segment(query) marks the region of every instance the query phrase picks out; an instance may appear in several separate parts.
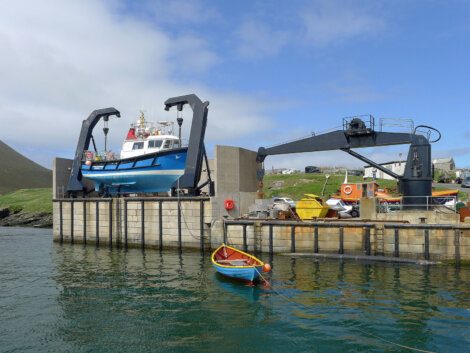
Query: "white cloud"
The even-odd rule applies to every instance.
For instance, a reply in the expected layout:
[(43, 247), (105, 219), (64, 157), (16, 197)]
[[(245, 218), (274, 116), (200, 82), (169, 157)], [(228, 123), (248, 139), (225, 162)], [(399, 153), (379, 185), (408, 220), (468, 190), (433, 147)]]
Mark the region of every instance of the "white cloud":
[(277, 54), (288, 42), (289, 36), (288, 32), (273, 29), (266, 24), (254, 19), (248, 19), (243, 22), (239, 28), (235, 31), (235, 35), (238, 40), (238, 52), (242, 57), (249, 58), (260, 58)]
[(265, 9), (256, 11), (248, 16), (234, 32), (238, 54), (244, 58), (253, 59), (274, 56), (291, 44), (300, 47), (315, 45), (317, 48), (335, 45), (346, 40), (369, 37), (380, 32), (387, 26), (383, 14), (371, 5), (366, 6), (355, 1), (317, 0), (310, 2), (299, 11), (292, 11), (293, 7), (289, 7), (290, 11), (286, 12), (282, 19), (272, 14), (266, 15)]
[(305, 29), (305, 33), (306, 39), (317, 45), (328, 45), (345, 40), (372, 35), (384, 29), (385, 23), (382, 19), (369, 8), (349, 2), (342, 2), (329, 0), (327, 1), (316, 1), (308, 8), (303, 10), (301, 16)]
[(331, 92), (331, 97), (333, 97), (333, 101), (337, 101), (349, 103), (357, 103), (377, 101), (384, 98), (388, 94), (378, 90), (371, 84), (366, 81), (363, 75), (349, 71), (341, 75), (335, 79), (332, 78), (330, 81), (325, 83), (325, 88)]
[(199, 24), (208, 21), (221, 21), (222, 17), (214, 7), (212, 2), (205, 4), (204, 2), (197, 0), (175, 0), (169, 1), (149, 0), (143, 2), (142, 6), (144, 11), (150, 11), (153, 15), (156, 21), (160, 23), (185, 24)]
[[(124, 121), (111, 123), (111, 143), (119, 144), (129, 123), (137, 117), (140, 109), (147, 110), (151, 119), (174, 118), (176, 114), (164, 115), (163, 102), (169, 97), (196, 92), (203, 100), (211, 100), (207, 138), (234, 144), (239, 137), (257, 133), (251, 127), (266, 121), (265, 114), (254, 97), (234, 96), (229, 92), (223, 93), (198, 84), (191, 83), (192, 79), (217, 63), (218, 59), (203, 39), (186, 34), (175, 37), (146, 23), (116, 12), (116, 2), (109, 8), (104, 2), (94, 1), (67, 2), (50, 0), (38, 2), (32, 1), (0, 2), (0, 44), (3, 50), (0, 59), (0, 139), (25, 151), (36, 150), (64, 151), (69, 154), (75, 148), (82, 121), (94, 109), (114, 106), (122, 112)], [(46, 165), (50, 165), (43, 152), (28, 156)]]

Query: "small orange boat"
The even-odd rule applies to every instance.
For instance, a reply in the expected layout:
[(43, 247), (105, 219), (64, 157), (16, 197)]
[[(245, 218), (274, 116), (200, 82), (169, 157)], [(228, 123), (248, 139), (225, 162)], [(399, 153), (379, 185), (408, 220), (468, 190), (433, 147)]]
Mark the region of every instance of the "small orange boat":
[(213, 252), (211, 259), (213, 265), (217, 272), (221, 273), (223, 275), (247, 282), (252, 282), (259, 277), (261, 272), (269, 272), (271, 268), (269, 264), (264, 263), (255, 257), (242, 251), (227, 245), (223, 244)]

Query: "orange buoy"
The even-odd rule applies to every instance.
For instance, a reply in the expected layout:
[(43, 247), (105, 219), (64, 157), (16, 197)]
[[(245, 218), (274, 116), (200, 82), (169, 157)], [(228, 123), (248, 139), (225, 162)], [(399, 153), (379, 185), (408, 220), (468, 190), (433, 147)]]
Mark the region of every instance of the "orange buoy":
[(91, 166), (92, 162), (89, 160), (88, 160), (84, 163), (88, 166)]
[(265, 274), (266, 273), (271, 271), (271, 265), (269, 263), (265, 263), (262, 270)]

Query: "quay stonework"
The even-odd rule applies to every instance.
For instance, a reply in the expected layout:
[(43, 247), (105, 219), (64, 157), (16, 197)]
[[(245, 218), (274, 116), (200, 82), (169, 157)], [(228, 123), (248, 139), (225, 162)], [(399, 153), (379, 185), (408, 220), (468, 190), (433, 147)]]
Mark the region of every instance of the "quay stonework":
[[(460, 222), (456, 214), (444, 215), (438, 211), (408, 211), (400, 213), (376, 214), (370, 210), (360, 210), (367, 218), (345, 221), (340, 220), (308, 222), (242, 219), (256, 199), (257, 188), (255, 152), (235, 147), (216, 146), (215, 160), (211, 162), (214, 176), (216, 192), (214, 197), (127, 197), (105, 198), (63, 198), (60, 192), (68, 166), (67, 160), (56, 160), (54, 171), (54, 241), (68, 243), (84, 243), (102, 246), (123, 247), (197, 249), (205, 251), (216, 248), (223, 242), (248, 251), (271, 253), (290, 253), (309, 254), (313, 256), (332, 255), (340, 256), (385, 257), (391, 259), (406, 259), (440, 261), (470, 261), (470, 224)], [(227, 197), (235, 201), (235, 209), (227, 211), (222, 205)]]

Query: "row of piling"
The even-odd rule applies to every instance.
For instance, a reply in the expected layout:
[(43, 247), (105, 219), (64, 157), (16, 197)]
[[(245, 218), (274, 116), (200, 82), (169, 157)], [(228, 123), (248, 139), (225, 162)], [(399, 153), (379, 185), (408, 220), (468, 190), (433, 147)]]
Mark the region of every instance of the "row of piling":
[[(112, 249), (115, 230), (113, 226), (113, 212), (117, 211), (118, 222), (123, 221), (123, 227), (117, 223), (119, 235), (122, 229), (123, 236), (117, 236), (114, 243), (118, 246), (122, 246), (126, 248), (130, 245), (128, 240), (129, 226), (128, 207), (130, 203), (140, 203), (140, 246), (143, 250), (147, 246), (155, 246), (155, 244), (146, 244), (145, 206), (147, 202), (158, 202), (158, 248), (162, 251), (165, 237), (164, 231), (163, 202), (177, 202), (177, 246), (181, 251), (184, 246), (182, 238), (182, 225), (183, 219), (181, 201), (194, 201), (199, 202), (199, 233), (198, 237), (200, 250), (204, 252), (205, 245), (204, 204), (209, 198), (148, 197), (142, 198), (132, 198), (124, 198), (122, 203), (115, 203), (112, 198), (97, 198), (57, 199), (59, 215), (58, 239), (60, 243), (64, 243), (64, 203), (70, 204), (70, 227), (70, 242), (75, 243), (75, 210), (80, 203), (83, 211), (81, 242), (87, 244), (87, 227), (89, 226), (87, 218), (87, 204), (95, 204), (95, 227), (94, 242), (96, 246), (100, 246), (100, 204), (106, 204), (109, 211), (107, 219), (108, 245)], [(322, 250), (319, 244), (319, 228), (337, 228), (339, 233), (337, 253), (343, 255), (345, 251), (345, 229), (352, 228), (363, 228), (363, 240), (362, 251), (365, 256), (374, 256), (371, 246), (371, 229), (377, 230), (378, 224), (373, 222), (344, 221), (328, 222), (303, 222), (264, 220), (223, 220), (223, 241), (228, 244), (228, 228), (234, 226), (242, 226), (242, 246), (244, 251), (248, 251), (248, 240), (247, 227), (251, 226), (268, 227), (268, 254), (274, 254), (274, 227), (290, 227), (290, 253), (296, 253), (296, 228), (312, 228), (313, 244), (311, 251), (315, 254), (319, 254)], [(393, 229), (393, 258), (400, 258), (400, 230), (407, 229), (417, 229), (423, 231), (423, 251), (422, 255), (425, 260), (430, 260), (430, 238), (432, 230), (454, 230), (455, 261), (460, 261), (461, 231), (470, 229), (469, 227), (453, 225), (417, 224), (394, 223), (379, 225), (385, 229)], [(122, 218), (118, 207), (123, 204), (123, 214)], [(115, 204), (116, 210), (112, 210)]]

